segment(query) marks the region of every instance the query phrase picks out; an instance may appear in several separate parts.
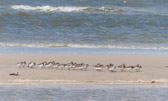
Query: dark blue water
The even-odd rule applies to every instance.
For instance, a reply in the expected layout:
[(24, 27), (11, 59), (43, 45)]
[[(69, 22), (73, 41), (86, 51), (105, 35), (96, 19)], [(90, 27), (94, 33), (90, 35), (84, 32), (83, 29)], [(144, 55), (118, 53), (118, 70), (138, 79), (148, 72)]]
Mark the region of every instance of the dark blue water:
[(168, 1), (166, 0), (46, 0), (48, 1), (40, 0), (0, 0), (0, 46), (4, 46), (31, 47), (58, 47), (93, 48), (100, 48), (141, 49), (168, 49)]

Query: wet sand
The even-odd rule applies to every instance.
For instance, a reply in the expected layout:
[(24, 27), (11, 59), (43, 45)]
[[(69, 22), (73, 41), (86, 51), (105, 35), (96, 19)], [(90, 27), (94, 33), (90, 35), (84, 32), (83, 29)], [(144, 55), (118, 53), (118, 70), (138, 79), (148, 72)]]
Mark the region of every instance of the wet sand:
[[(123, 56), (101, 55), (49, 55), (34, 55), (26, 54), (28, 55), (18, 54), (13, 55), (9, 54), (2, 54), (4, 55), (0, 55), (0, 82), (1, 84), (8, 83), (10, 84), (15, 83), (49, 83), (53, 84), (57, 83), (78, 84), (92, 84), (90, 83), (97, 84), (134, 84), (139, 83), (137, 84), (153, 83), (157, 84), (158, 83), (163, 83), (168, 84), (168, 67), (164, 67), (168, 65), (168, 56)], [(88, 64), (91, 65), (86, 71), (74, 70), (69, 71), (67, 70), (45, 69), (37, 69), (23, 68), (21, 69), (16, 66), (16, 62), (27, 61), (25, 62), (35, 61), (33, 62), (39, 63), (45, 61), (50, 62), (48, 61), (53, 61), (63, 63), (68, 63), (72, 61), (74, 62), (81, 63), (83, 62)], [(102, 71), (95, 71), (92, 66), (98, 63), (99, 63), (106, 65), (110, 63), (112, 63), (116, 65), (119, 65), (124, 63), (127, 65), (134, 65), (138, 64), (142, 65), (142, 68), (140, 72), (120, 72), (122, 71), (114, 72), (110, 72), (105, 69)], [(11, 76), (8, 74), (13, 73), (17, 73), (15, 72), (19, 72), (20, 76)]]

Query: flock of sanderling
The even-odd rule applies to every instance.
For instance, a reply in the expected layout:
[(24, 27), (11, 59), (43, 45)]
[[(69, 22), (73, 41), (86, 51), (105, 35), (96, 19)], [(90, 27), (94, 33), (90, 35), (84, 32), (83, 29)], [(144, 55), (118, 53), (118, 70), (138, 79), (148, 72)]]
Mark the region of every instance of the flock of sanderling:
[(35, 62), (31, 62), (27, 64), (26, 63), (24, 60), (23, 62), (21, 62), (17, 63), (17, 67), (22, 68), (28, 67), (29, 68), (34, 69), (32, 68), (46, 69), (50, 69), (65, 70), (82, 70), (86, 71), (89, 66), (93, 68), (97, 71), (101, 71), (104, 70), (105, 67), (108, 71), (112, 72), (116, 72), (119, 71), (124, 72), (128, 71), (129, 72), (133, 71), (135, 72), (139, 72), (142, 67), (142, 66), (138, 64), (134, 66), (127, 66), (124, 64), (117, 66), (113, 64), (104, 65), (99, 63), (95, 65), (92, 65), (92, 66), (88, 64), (82, 63), (78, 63), (80, 64), (72, 62), (66, 64), (62, 64), (58, 62), (57, 63), (53, 61), (51, 62), (45, 62), (47, 61), (37, 64)]

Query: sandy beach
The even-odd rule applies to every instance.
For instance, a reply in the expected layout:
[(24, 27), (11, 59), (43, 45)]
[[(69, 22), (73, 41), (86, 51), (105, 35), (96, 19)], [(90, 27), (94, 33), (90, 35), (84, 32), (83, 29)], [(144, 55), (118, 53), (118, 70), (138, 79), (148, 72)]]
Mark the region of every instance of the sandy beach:
[[(168, 56), (122, 56), (94, 55), (42, 55), (31, 55), (15, 54), (17, 55), (11, 54), (4, 54), (0, 55), (0, 82), (1, 84), (8, 83), (12, 84), (13, 83), (47, 83), (52, 84), (59, 83), (78, 84), (83, 83), (83, 84), (87, 83), (106, 84), (134, 84), (139, 83), (137, 84), (156, 83), (154, 84), (161, 83), (168, 83), (168, 68), (166, 67), (168, 64), (167, 60)], [(18, 68), (15, 64), (22, 61), (26, 61), (27, 63), (31, 61), (38, 63), (45, 61), (50, 62), (48, 61), (53, 61), (63, 63), (68, 63), (72, 61), (75, 62), (80, 63), (84, 62), (90, 65), (86, 71), (76, 70), (69, 70), (71, 71), (66, 70), (46, 69), (38, 69), (22, 68)], [(119, 71), (115, 72), (109, 72), (108, 70), (104, 69), (101, 71), (95, 71), (92, 66), (96, 64), (99, 63), (106, 65), (110, 63), (112, 63), (116, 65), (119, 65), (124, 63), (127, 65), (134, 65), (138, 64), (142, 65), (142, 69), (138, 72), (123, 72)], [(20, 76), (12, 76), (8, 74), (12, 73), (17, 73), (15, 72), (19, 72)]]

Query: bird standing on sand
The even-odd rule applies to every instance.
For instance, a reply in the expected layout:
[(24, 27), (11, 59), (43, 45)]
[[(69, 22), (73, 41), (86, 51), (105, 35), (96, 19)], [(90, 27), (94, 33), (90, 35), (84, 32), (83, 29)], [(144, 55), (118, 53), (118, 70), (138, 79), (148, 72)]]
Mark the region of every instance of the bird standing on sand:
[(18, 62), (20, 63), (17, 63), (17, 67), (21, 68), (22, 66), (22, 62)]
[(19, 76), (20, 76), (18, 72), (16, 73), (12, 73), (8, 75)]
[(133, 70), (136, 72), (139, 72), (142, 67), (141, 65), (137, 64), (138, 65), (134, 66)]
[(24, 68), (26, 66), (26, 62), (24, 61), (25, 62), (21, 62), (17, 63), (17, 67), (22, 68)]
[(117, 67), (120, 68), (122, 72), (124, 72), (126, 68), (126, 65), (124, 64), (120, 65)]
[(35, 67), (36, 63), (34, 62), (30, 62), (28, 65), (28, 67), (33, 68)]
[(113, 66), (107, 69), (111, 72), (115, 72), (116, 70), (116, 66)]
[(105, 66), (99, 63), (93, 66), (94, 67), (96, 71), (102, 71), (102, 68)]

